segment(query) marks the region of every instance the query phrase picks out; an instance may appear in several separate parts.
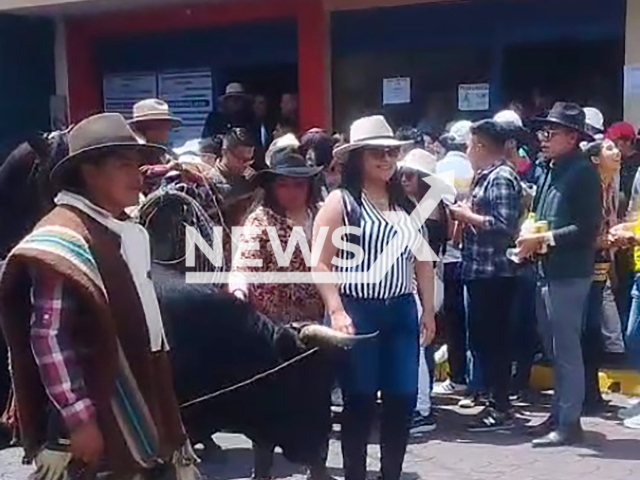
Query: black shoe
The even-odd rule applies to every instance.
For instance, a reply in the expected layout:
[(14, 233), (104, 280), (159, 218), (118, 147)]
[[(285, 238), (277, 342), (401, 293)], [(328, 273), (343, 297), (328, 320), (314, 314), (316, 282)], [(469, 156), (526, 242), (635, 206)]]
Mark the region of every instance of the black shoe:
[(589, 401), (585, 401), (583, 406), (582, 415), (588, 417), (597, 417), (603, 415), (607, 410), (608, 403), (604, 399), (600, 398), (598, 399)]
[(527, 435), (534, 437), (542, 437), (547, 435), (552, 432), (556, 429), (556, 424), (555, 420), (551, 414), (543, 422), (535, 426), (527, 427)]
[(308, 467), (306, 475), (306, 480), (335, 480), (335, 478), (331, 476), (326, 466), (320, 467)]
[(437, 428), (437, 424), (433, 413), (428, 414), (430, 415), (425, 416), (420, 413), (416, 411), (413, 416), (412, 423), (410, 429), (410, 434), (419, 434), (431, 432)]
[(558, 428), (542, 438), (536, 439), (532, 441), (532, 446), (535, 448), (547, 448), (565, 446), (574, 445), (582, 442), (584, 434), (581, 426), (579, 423), (572, 427)]
[(490, 407), (481, 412), (467, 427), (467, 430), (471, 432), (485, 432), (505, 430), (511, 429), (515, 426), (512, 415), (507, 412), (500, 412)]

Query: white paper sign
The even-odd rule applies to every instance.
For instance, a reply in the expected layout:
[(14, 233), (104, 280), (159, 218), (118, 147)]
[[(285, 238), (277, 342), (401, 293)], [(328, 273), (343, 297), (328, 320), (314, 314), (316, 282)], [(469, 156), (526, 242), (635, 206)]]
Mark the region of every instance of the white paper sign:
[(180, 118), (183, 122), (181, 127), (171, 132), (170, 143), (174, 145), (182, 145), (189, 140), (200, 137), (208, 114), (213, 110), (212, 74), (210, 70), (193, 70), (170, 71), (159, 73), (159, 97), (168, 103), (172, 115)]
[(487, 83), (481, 83), (477, 84), (460, 84), (458, 87), (458, 109), (461, 111), (484, 111), (489, 110), (489, 97), (490, 85)]
[(400, 104), (411, 103), (411, 79), (408, 77), (398, 77), (396, 78), (387, 78), (383, 79), (383, 105)]
[(122, 114), (125, 118), (130, 119), (132, 115), (132, 106), (140, 100), (157, 97), (157, 80), (155, 72), (142, 72), (140, 73), (118, 73), (106, 75), (103, 79), (103, 88), (104, 110), (107, 112), (116, 112)]
[(624, 119), (634, 125), (640, 125), (640, 65), (636, 64), (634, 65), (626, 65), (624, 68)]
[(627, 65), (624, 69), (624, 96), (631, 96), (640, 94), (640, 65)]

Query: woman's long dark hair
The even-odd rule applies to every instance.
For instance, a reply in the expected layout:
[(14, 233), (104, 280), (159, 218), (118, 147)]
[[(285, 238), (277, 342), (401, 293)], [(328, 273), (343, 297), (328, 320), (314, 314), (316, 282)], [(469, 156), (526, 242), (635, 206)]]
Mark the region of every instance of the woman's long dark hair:
[[(275, 194), (275, 184), (278, 177), (274, 175), (270, 179), (266, 180), (263, 186), (264, 193), (258, 201), (255, 207), (263, 206), (282, 216), (286, 216), (286, 213), (279, 203)], [(307, 180), (309, 187), (309, 191), (307, 199), (307, 205), (314, 217), (317, 212), (318, 206), (322, 200), (322, 196), (320, 186), (315, 177), (308, 177)]]
[[(341, 188), (347, 191), (359, 205), (362, 205), (363, 159), (363, 149), (357, 149), (349, 152), (347, 160), (343, 164)], [(414, 207), (411, 201), (406, 195), (401, 183), (401, 178), (399, 170), (396, 170), (390, 179), (387, 184), (387, 193), (389, 197), (389, 203), (391, 207), (396, 207), (401, 208), (410, 214)]]

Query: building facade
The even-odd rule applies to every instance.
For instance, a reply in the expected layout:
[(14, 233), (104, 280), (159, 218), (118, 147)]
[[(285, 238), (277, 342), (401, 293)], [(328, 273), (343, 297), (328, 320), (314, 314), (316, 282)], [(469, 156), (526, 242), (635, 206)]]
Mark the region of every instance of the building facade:
[(421, 123), (429, 129), (441, 129), (443, 118), (479, 118), (512, 102), (528, 103), (560, 98), (600, 107), (611, 120), (623, 115), (640, 126), (640, 88), (635, 91), (635, 65), (640, 65), (640, 0), (220, 0), (216, 1), (144, 0), (0, 0), (0, 10), (28, 19), (43, 18), (52, 25), (55, 40), (49, 49), (55, 60), (46, 75), (55, 79), (55, 91), (42, 89), (59, 100), (56, 104), (66, 104), (70, 122), (107, 108), (126, 111), (137, 97), (150, 93), (166, 97), (174, 109), (190, 120), (194, 133), (205, 112), (216, 107), (216, 99), (229, 81), (242, 81), (250, 92), (266, 94), (276, 110), (279, 95), (291, 91), (299, 92), (301, 129), (319, 125), (343, 130), (357, 115), (383, 111), (396, 125)]

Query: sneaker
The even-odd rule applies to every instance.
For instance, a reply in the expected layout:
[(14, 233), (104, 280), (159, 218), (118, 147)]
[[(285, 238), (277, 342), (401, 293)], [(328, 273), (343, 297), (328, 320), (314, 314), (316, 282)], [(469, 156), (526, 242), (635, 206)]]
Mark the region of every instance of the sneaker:
[(478, 406), (483, 406), (487, 405), (487, 400), (480, 394), (477, 393), (466, 397), (462, 399), (458, 402), (458, 407), (466, 409), (474, 408)]
[(429, 415), (425, 416), (420, 413), (416, 411), (414, 414), (412, 422), (410, 429), (410, 434), (418, 434), (431, 432), (435, 430), (437, 426), (437, 424), (433, 414), (431, 412)]
[(512, 429), (515, 425), (511, 413), (505, 413), (499, 412), (494, 409), (489, 407), (480, 414), (467, 426), (467, 430), (471, 432), (487, 432)]
[(618, 413), (618, 417), (623, 420), (629, 419), (634, 417), (640, 415), (640, 401), (631, 406), (626, 408), (620, 409)]
[(467, 389), (466, 385), (455, 383), (449, 379), (444, 382), (439, 384), (434, 385), (433, 390), (433, 394), (438, 395), (462, 395), (466, 393)]

